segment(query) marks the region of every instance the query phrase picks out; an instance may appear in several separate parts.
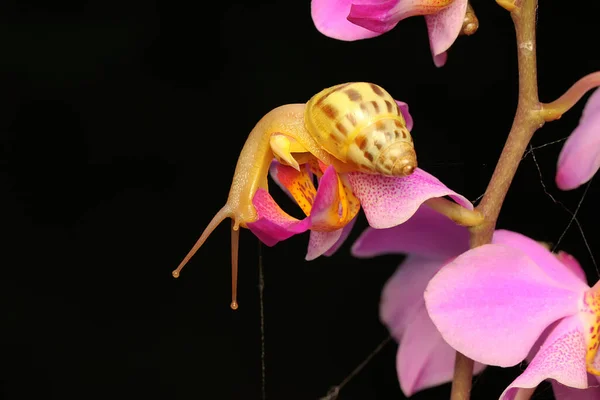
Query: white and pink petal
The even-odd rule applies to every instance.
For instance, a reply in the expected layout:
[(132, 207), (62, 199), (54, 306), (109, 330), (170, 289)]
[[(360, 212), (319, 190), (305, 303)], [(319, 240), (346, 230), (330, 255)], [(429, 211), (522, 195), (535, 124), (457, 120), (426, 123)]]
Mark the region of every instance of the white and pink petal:
[(455, 259), (439, 271), (429, 283), (425, 292), (426, 306), (430, 316), (445, 340), (455, 349), (475, 360), (485, 364), (506, 367), (514, 365), (525, 359), (533, 345), (546, 327), (561, 318), (577, 314), (582, 291), (563, 285), (547, 275), (543, 268), (537, 265), (521, 250), (498, 244), (489, 244), (468, 251)]
[(590, 180), (600, 167), (600, 90), (595, 90), (588, 100), (585, 107), (578, 126), (572, 133), (561, 150), (558, 160), (556, 179), (557, 186), (563, 190), (571, 190), (576, 188)]
[(439, 270), (444, 265), (443, 261), (420, 256), (410, 255), (398, 268), (386, 283), (382, 292), (380, 303), (380, 319), (386, 326), (396, 340), (400, 340), (405, 331), (412, 322), (416, 311), (424, 306), (423, 293), (429, 281)]

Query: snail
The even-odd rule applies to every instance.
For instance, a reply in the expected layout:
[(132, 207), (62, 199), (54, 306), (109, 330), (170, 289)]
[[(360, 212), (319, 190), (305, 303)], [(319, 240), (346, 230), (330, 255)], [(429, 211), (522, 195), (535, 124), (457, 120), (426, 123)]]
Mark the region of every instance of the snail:
[(409, 175), (418, 167), (412, 139), (401, 112), (392, 96), (377, 84), (362, 82), (350, 82), (327, 88), (316, 94), (305, 104), (291, 104), (278, 107), (269, 112), (258, 122), (249, 135), (239, 156), (227, 202), (215, 215), (192, 248), (173, 272), (176, 279), (182, 269), (220, 223), (227, 218), (232, 218), (231, 250), (232, 254), (232, 309), (237, 309), (237, 268), (239, 228), (258, 219), (252, 201), (258, 188), (268, 189), (267, 179), (271, 162), (275, 159), (298, 170), (308, 157), (313, 157), (326, 165), (334, 166), (337, 172), (360, 172), (400, 177)]

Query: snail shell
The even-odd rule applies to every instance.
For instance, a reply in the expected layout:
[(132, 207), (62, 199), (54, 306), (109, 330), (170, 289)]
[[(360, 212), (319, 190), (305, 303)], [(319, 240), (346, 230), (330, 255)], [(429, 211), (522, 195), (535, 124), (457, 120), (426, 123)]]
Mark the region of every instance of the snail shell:
[(333, 156), (347, 165), (350, 170), (392, 176), (408, 176), (417, 168), (416, 155), (411, 135), (406, 127), (406, 123), (395, 101), (389, 93), (376, 84), (363, 82), (351, 82), (330, 87), (318, 93), (308, 101), (305, 113), (306, 128), (317, 143)]

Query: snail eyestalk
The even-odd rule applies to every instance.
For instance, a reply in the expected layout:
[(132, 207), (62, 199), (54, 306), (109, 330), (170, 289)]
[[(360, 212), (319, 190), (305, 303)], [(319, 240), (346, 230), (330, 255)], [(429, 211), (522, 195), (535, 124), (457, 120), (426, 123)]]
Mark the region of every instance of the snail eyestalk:
[(206, 240), (218, 225), (225, 219), (232, 216), (229, 207), (225, 206), (215, 215), (192, 248), (184, 258), (176, 269), (172, 272), (172, 276), (177, 279), (180, 275), (180, 273), (183, 268), (200, 248)]
[(231, 309), (235, 310), (238, 308), (237, 297), (237, 289), (238, 269), (239, 235), (239, 229), (235, 229), (235, 220), (232, 220), (231, 241), (231, 250), (232, 272), (232, 300), (230, 305)]

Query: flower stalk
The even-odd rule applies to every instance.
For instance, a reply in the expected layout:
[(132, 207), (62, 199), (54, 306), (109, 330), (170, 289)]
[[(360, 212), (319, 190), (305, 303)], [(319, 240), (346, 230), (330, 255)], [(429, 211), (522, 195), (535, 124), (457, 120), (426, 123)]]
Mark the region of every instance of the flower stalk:
[(574, 84), (560, 97), (556, 100), (550, 103), (542, 104), (542, 108), (541, 112), (545, 121), (551, 121), (559, 119), (562, 115), (573, 107), (589, 90), (597, 88), (600, 84), (600, 71), (586, 75)]
[[(476, 208), (484, 217), (483, 223), (470, 228), (470, 247), (473, 248), (490, 243), (502, 205), (527, 146), (536, 130), (543, 126), (545, 119), (540, 111), (542, 107), (538, 99), (535, 26), (536, 22), (537, 0), (497, 1), (499, 5), (510, 11), (515, 27), (518, 53), (519, 89), (517, 111), (510, 132), (491, 179), (481, 202)], [(457, 351), (455, 365), (455, 370), (451, 394), (451, 400), (468, 400), (470, 396), (472, 377), (473, 361)]]
[(482, 213), (476, 210), (470, 210), (454, 202), (452, 202), (442, 197), (435, 197), (437, 198), (432, 198), (426, 201), (425, 204), (434, 210), (446, 216), (459, 225), (467, 227), (473, 227), (482, 224), (484, 219)]

